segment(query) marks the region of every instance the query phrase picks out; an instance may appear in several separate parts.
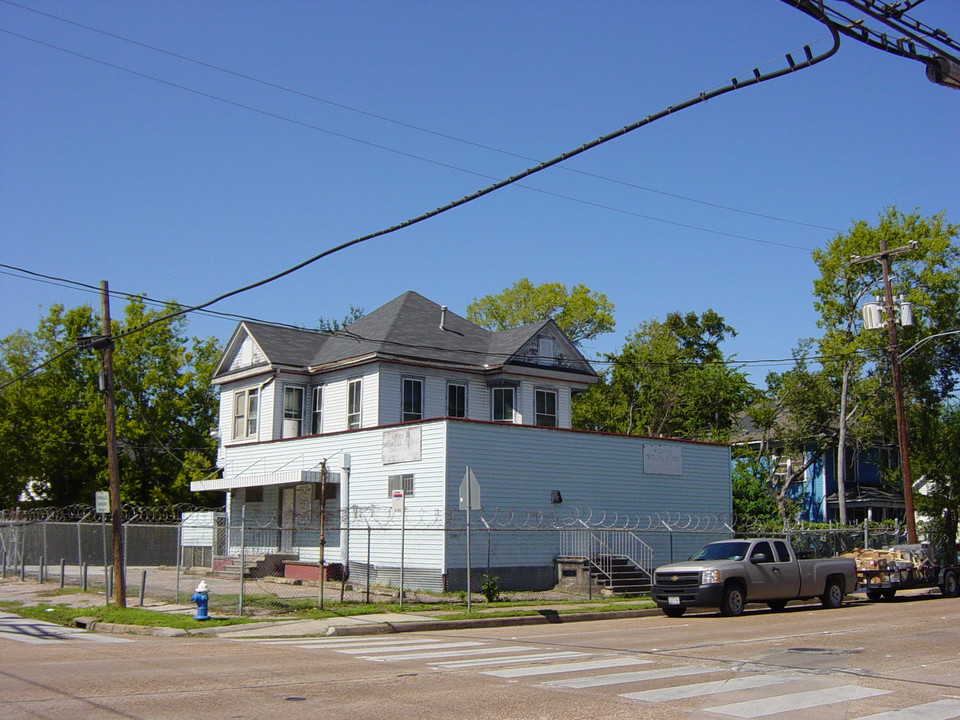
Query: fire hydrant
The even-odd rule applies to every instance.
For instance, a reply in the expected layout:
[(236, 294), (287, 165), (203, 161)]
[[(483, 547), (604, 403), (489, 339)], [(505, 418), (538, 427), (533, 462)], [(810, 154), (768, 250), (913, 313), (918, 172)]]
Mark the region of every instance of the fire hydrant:
[(191, 597), (191, 601), (197, 604), (197, 610), (193, 618), (196, 620), (207, 620), (211, 619), (208, 613), (208, 604), (209, 600), (208, 591), (208, 587), (205, 581), (201, 580), (198, 585), (195, 592)]

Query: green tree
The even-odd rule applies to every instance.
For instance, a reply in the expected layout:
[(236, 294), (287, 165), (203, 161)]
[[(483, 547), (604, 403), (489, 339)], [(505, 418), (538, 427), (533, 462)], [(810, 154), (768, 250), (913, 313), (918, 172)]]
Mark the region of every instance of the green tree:
[(927, 529), (940, 562), (956, 562), (958, 521), (960, 523), (960, 468), (957, 461), (960, 444), (960, 401), (952, 400), (945, 405), (938, 416), (925, 418), (925, 424), (915, 426), (915, 431), (923, 437), (912, 460), (915, 477), (922, 481), (924, 488), (915, 498), (917, 511), (929, 518)]
[[(7, 387), (0, 395), (0, 442), (3, 464), (0, 468), (0, 500), (6, 507), (21, 503), (23, 498), (54, 505), (91, 502), (94, 490), (107, 489), (105, 411), (98, 381), (102, 361), (97, 351), (76, 349), (77, 338), (100, 334), (100, 321), (89, 306), (67, 309), (55, 305), (33, 333), (20, 331), (0, 341), (0, 378), (5, 382), (62, 353), (42, 369)], [(116, 339), (114, 357), (118, 444), (121, 475), (121, 497), (126, 503), (159, 504), (197, 500), (189, 491), (189, 482), (207, 475), (215, 462), (216, 442), (209, 434), (217, 427), (217, 395), (209, 381), (220, 350), (216, 339), (188, 341), (185, 335), (186, 319), (182, 316)], [(123, 322), (114, 321), (112, 333), (120, 335), (125, 328), (137, 328), (165, 314), (170, 308), (148, 310), (139, 298), (128, 303)]]
[(363, 308), (350, 304), (348, 313), (341, 320), (335, 319), (329, 319), (323, 316), (318, 319), (318, 329), (324, 332), (332, 333), (342, 330), (360, 319), (365, 315)]
[(664, 436), (703, 440), (724, 441), (730, 437), (737, 418), (753, 399), (754, 391), (744, 373), (730, 366), (720, 349), (720, 343), (735, 332), (715, 311), (709, 310), (701, 315), (672, 313), (663, 321), (653, 320), (642, 323), (627, 339), (621, 351), (603, 356), (609, 365), (597, 384), (576, 398), (574, 406), (574, 426), (579, 428), (651, 436)]
[[(916, 243), (916, 250), (891, 257), (892, 291), (913, 305), (914, 324), (897, 328), (901, 349), (955, 328), (960, 314), (960, 249), (956, 243), (959, 227), (946, 222), (942, 213), (926, 219), (916, 212), (907, 215), (889, 207), (881, 214), (875, 227), (863, 221), (855, 223), (848, 233), (838, 235), (823, 249), (812, 254), (821, 276), (814, 281), (814, 304), (823, 333), (818, 341), (823, 370), (839, 394), (836, 416), (838, 485), (845, 487), (846, 463), (845, 454), (849, 446), (861, 446), (895, 436), (886, 331), (864, 331), (859, 308), (866, 297), (882, 294), (882, 280), (878, 263), (851, 263), (852, 256), (867, 256), (877, 252), (882, 239), (890, 249)], [(935, 417), (942, 402), (956, 390), (960, 369), (960, 337), (954, 336), (921, 345), (902, 366), (904, 390), (912, 418), (923, 425), (925, 417)]]
[(522, 278), (512, 286), (495, 295), (488, 295), (476, 299), (467, 306), (467, 319), (490, 330), (500, 331), (552, 318), (576, 346), (614, 329), (614, 304), (602, 293), (593, 292), (583, 284), (577, 284), (568, 290), (562, 283), (546, 283), (534, 285), (526, 278)]

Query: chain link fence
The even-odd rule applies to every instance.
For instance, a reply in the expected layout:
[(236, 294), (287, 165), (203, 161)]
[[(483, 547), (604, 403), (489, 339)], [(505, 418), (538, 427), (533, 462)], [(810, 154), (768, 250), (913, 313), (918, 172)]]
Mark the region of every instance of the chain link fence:
[[(641, 516), (575, 510), (549, 513), (496, 510), (475, 513), (469, 527), (462, 512), (398, 514), (385, 507), (352, 507), (341, 511), (299, 516), (292, 522), (247, 522), (242, 515), (230, 522), (224, 511), (181, 506), (161, 509), (125, 508), (122, 541), (128, 605), (179, 605), (179, 612), (189, 612), (190, 597), (201, 579), (209, 586), (209, 611), (222, 614), (270, 615), (359, 604), (394, 606), (429, 604), (458, 610), (468, 598), (473, 601), (580, 601), (645, 594), (654, 567), (687, 558), (706, 542), (757, 533), (734, 532), (729, 518), (672, 513)], [(113, 596), (112, 526), (83, 505), (54, 512), (0, 513), (0, 548), (3, 576), (40, 580), (103, 595), (104, 604)], [(779, 533), (761, 532), (790, 540), (801, 556), (832, 556), (860, 547), (883, 547), (904, 542), (904, 528), (866, 525), (855, 527), (790, 527)]]

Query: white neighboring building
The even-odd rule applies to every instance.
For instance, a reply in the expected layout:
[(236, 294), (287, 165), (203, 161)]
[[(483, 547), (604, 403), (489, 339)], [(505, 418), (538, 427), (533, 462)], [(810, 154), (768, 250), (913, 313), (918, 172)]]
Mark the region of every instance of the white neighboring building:
[[(729, 517), (732, 509), (729, 446), (571, 430), (571, 397), (598, 380), (588, 362), (551, 320), (501, 332), (486, 331), (414, 292), (407, 292), (333, 335), (244, 322), (234, 331), (213, 378), (221, 389), (219, 478), (192, 483), (193, 491), (225, 490), (232, 523), (236, 525), (243, 507), (247, 523), (279, 526), (259, 550), (272, 553), (289, 552), (303, 562), (318, 562), (317, 517), (323, 495), (327, 509), (350, 509), (326, 526), (324, 563), (343, 563), (356, 578), (370, 570), (400, 567), (400, 542), (369, 542), (362, 519), (376, 518), (377, 527), (399, 527), (402, 514), (392, 512), (395, 491), (403, 490), (407, 528), (417, 524), (415, 553), (408, 546), (403, 564), (416, 584), (429, 590), (464, 589), (466, 560), (463, 532), (441, 532), (451, 517), (463, 518), (458, 490), (468, 465), (480, 481), (482, 509), (474, 512), (474, 524), (497, 509), (536, 514), (574, 509), (624, 517), (665, 513)], [(557, 534), (531, 533), (497, 553), (493, 563), (503, 589), (540, 589), (556, 585)], [(671, 539), (671, 555), (684, 556), (713, 537), (687, 535)], [(476, 544), (471, 566), (481, 566), (489, 560), (481, 543)], [(657, 546), (654, 564), (673, 559)]]

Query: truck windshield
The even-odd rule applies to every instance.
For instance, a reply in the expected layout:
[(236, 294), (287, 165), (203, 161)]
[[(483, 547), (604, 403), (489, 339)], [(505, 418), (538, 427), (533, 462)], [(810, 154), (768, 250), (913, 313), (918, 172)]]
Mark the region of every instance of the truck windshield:
[(749, 547), (749, 543), (745, 542), (721, 542), (707, 545), (692, 556), (691, 560), (744, 560)]

